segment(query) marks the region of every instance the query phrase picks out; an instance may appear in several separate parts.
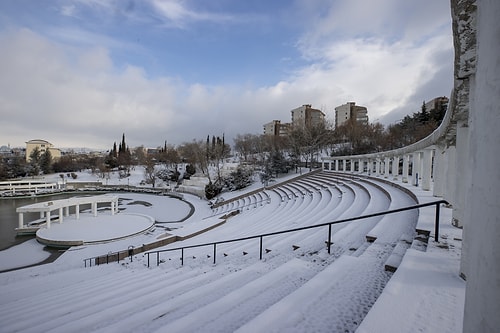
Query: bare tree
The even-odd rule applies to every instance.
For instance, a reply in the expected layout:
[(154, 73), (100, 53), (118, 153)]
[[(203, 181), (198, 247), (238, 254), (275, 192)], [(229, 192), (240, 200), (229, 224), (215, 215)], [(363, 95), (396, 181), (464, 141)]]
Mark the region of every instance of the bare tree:
[(204, 174), (210, 177), (208, 173), (208, 164), (206, 156), (206, 151), (205, 144), (200, 140), (194, 140), (191, 142), (186, 142), (180, 145), (177, 150), (180, 156), (180, 159), (184, 162), (190, 163), (196, 165), (197, 169), (199, 170)]
[(156, 184), (157, 178), (157, 174), (155, 168), (156, 164), (156, 160), (154, 156), (150, 154), (149, 154), (145, 156), (144, 171), (145, 179), (146, 183), (151, 184), (154, 189)]
[(293, 128), (289, 136), (289, 141), (291, 153), (292, 156), (301, 157), (306, 163), (306, 168), (309, 164), (309, 168), (312, 169), (312, 164), (315, 158), (315, 155), (321, 151), (329, 142), (332, 138), (331, 131), (326, 123), (322, 123), (314, 126), (301, 126)]

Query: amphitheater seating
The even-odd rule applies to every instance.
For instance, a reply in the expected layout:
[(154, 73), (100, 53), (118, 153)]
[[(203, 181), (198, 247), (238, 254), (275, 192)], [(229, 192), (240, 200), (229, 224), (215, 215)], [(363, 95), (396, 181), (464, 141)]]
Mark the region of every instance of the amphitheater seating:
[[(39, 276), (33, 284), (27, 285), (21, 280), (8, 282), (8, 287), (0, 289), (0, 319), (2, 330), (34, 332), (54, 330), (59, 332), (84, 331), (152, 331), (160, 329), (169, 332), (192, 331), (215, 331), (222, 327), (228, 331), (285, 331), (292, 328), (297, 331), (314, 331), (316, 322), (332, 321), (332, 325), (342, 324), (341, 331), (355, 328), (378, 297), (390, 275), (385, 269), (392, 271), (397, 268), (398, 261), (412, 240), (417, 221), (416, 214), (410, 213), (398, 216), (376, 217), (361, 221), (332, 225), (332, 253), (328, 256), (325, 244), (328, 234), (326, 228), (314, 229), (264, 238), (264, 260), (259, 261), (259, 241), (253, 240), (223, 244), (217, 247), (217, 265), (213, 266), (213, 250), (211, 246), (184, 250), (184, 267), (180, 263), (178, 251), (161, 253), (161, 266), (147, 269), (145, 256), (137, 255), (132, 262), (88, 268), (84, 278), (74, 279), (74, 272), (52, 272), (60, 276), (55, 284), (53, 276)], [(189, 239), (169, 245), (165, 248), (191, 245), (232, 238), (236, 238), (306, 226), (372, 213), (415, 203), (406, 193), (375, 179), (324, 171), (251, 193), (215, 206), (212, 212), (214, 216), (236, 210), (241, 212), (221, 226)], [(356, 286), (349, 292), (343, 291), (344, 298), (337, 299), (336, 291), (347, 286)], [(269, 318), (286, 312), (286, 316), (269, 326)], [(311, 306), (304, 314), (304, 298)], [(299, 315), (311, 320), (299, 320)]]

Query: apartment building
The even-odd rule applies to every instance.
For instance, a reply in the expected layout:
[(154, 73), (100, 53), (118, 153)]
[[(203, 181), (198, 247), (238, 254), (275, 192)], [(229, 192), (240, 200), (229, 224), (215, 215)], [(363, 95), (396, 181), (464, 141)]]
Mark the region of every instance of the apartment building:
[(346, 104), (339, 106), (335, 108), (335, 126), (337, 127), (342, 125), (347, 122), (351, 119), (355, 119), (358, 124), (368, 125), (368, 121), (367, 108), (363, 106), (359, 106), (355, 105), (355, 102), (347, 102)]
[(305, 104), (300, 107), (296, 108), (291, 111), (292, 126), (297, 127), (310, 127), (317, 126), (324, 123), (325, 118), (325, 114), (321, 110), (312, 108), (311, 104)]
[(284, 136), (288, 135), (289, 131), (290, 131), (291, 125), (290, 123), (283, 123), (282, 124), (280, 120), (274, 120), (270, 122), (263, 125), (265, 135)]

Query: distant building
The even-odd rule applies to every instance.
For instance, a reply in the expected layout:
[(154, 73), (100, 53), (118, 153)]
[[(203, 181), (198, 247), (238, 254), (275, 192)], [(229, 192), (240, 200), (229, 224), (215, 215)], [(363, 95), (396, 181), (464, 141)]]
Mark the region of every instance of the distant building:
[(291, 125), (290, 123), (283, 123), (282, 124), (280, 120), (274, 120), (270, 122), (263, 125), (264, 129), (264, 134), (267, 135), (280, 136), (284, 136), (288, 135)]
[(61, 150), (57, 148), (54, 148), (53, 144), (45, 140), (41, 140), (37, 139), (38, 140), (31, 140), (27, 142), (26, 143), (26, 161), (29, 162), (30, 160), (30, 156), (35, 149), (38, 148), (41, 154), (45, 153), (46, 150), (50, 151), (52, 159), (53, 160), (57, 159), (61, 157)]
[(432, 114), (432, 113), (436, 113), (438, 114), (442, 113), (443, 117), (446, 111), (449, 99), (447, 97), (443, 96), (444, 97), (437, 97), (426, 103), (425, 102), (425, 107), (426, 111)]
[(335, 126), (337, 127), (342, 125), (347, 122), (351, 119), (355, 119), (358, 124), (367, 125), (368, 121), (367, 108), (363, 106), (356, 106), (354, 102), (349, 102), (345, 104), (335, 108)]
[(274, 120), (270, 122), (263, 125), (265, 135), (278, 135), (279, 131), (279, 126), (281, 122), (280, 120)]
[(13, 151), (10, 146), (11, 145), (7, 146), (4, 145), (0, 147), (0, 156), (8, 156), (13, 155)]
[(292, 126), (297, 127), (311, 127), (320, 125), (324, 124), (325, 114), (321, 110), (317, 109), (313, 109), (310, 104), (306, 104), (292, 110), (291, 109)]
[(317, 126), (324, 123), (325, 119), (325, 115), (322, 111), (317, 109), (313, 109), (310, 104), (306, 104), (292, 110), (291, 111), (291, 123), (283, 123), (279, 120), (274, 120), (270, 122), (263, 125), (264, 135), (283, 136), (287, 136), (291, 131), (293, 127), (310, 127)]

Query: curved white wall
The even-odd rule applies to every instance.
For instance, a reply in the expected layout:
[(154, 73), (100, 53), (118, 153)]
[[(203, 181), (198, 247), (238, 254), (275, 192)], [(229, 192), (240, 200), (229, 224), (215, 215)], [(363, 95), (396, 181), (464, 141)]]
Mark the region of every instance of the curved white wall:
[(464, 217), (464, 246), (466, 250), (466, 295), (463, 332), (498, 332), (500, 328), (500, 0), (478, 0), (477, 5), (477, 70), (471, 81), (469, 124), (469, 157), (468, 170), (471, 170), (470, 180), (467, 184)]

